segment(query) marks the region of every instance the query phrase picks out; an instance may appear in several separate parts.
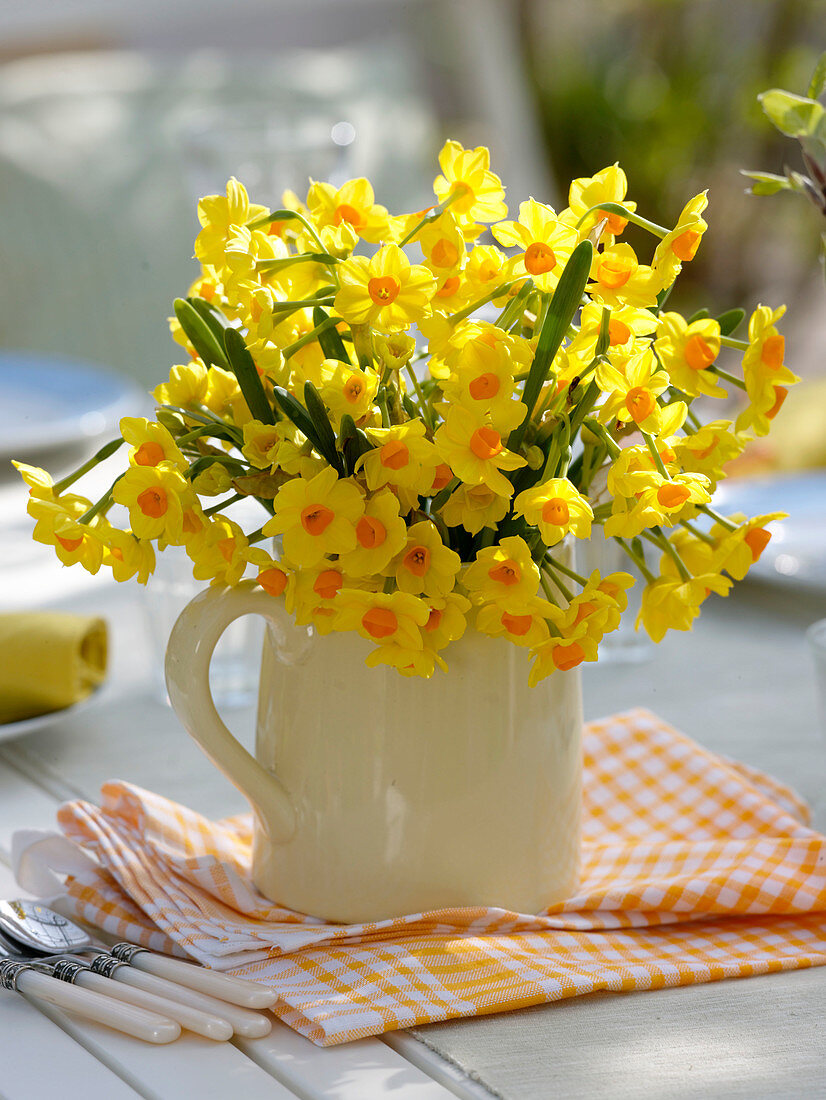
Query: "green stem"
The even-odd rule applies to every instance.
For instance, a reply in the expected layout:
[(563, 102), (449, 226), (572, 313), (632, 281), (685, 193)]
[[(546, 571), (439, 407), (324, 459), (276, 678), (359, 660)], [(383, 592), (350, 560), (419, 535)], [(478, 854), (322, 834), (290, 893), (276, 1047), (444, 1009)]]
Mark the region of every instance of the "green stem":
[(122, 437), (109, 442), (102, 447), (86, 462), (75, 471), (54, 484), (53, 491), (57, 496), (101, 462), (115, 453), (124, 442)]
[[(496, 326), (506, 330), (513, 324), (524, 310), (527, 301), (534, 288), (533, 280), (529, 279), (525, 284), (508, 304), (504, 308), (495, 322)], [(523, 377), (527, 377), (526, 373)]]
[(651, 435), (645, 432), (641, 433), (654, 460), (658, 471), (666, 479), (671, 480), (670, 476), (666, 470), (653, 438)]
[(607, 202), (590, 207), (577, 222), (576, 228), (579, 229), (588, 216), (596, 211), (601, 211), (618, 214), (628, 221), (641, 227), (662, 238), (668, 234), (669, 230), (634, 213), (621, 204), (613, 202)]
[(334, 299), (329, 293), (323, 294), (308, 299), (292, 300), (273, 304), (272, 310), (273, 314), (278, 314), (281, 319), (303, 308), (331, 304)]
[(382, 428), (390, 428), (390, 420), (386, 389), (383, 387), (378, 390), (376, 401), (381, 411), (382, 417)]
[(655, 580), (654, 576), (647, 568), (641, 555), (638, 555), (622, 538), (615, 536), (615, 540), (620, 546), (629, 558), (632, 560), (643, 577), (648, 583), (653, 584)]
[(333, 327), (342, 322), (341, 318), (331, 316), (316, 326), (309, 332), (281, 350), (285, 359), (289, 358), (308, 344), (314, 342), (320, 334), (328, 329)]
[(411, 241), (425, 225), (429, 224), (436, 220), (454, 202), (461, 196), (458, 190), (453, 192), (444, 200), (440, 203), (428, 214), (422, 218), (399, 244), (399, 247), (403, 247)]
[(746, 390), (746, 386), (743, 380), (739, 379), (730, 373), (716, 366), (712, 366), (706, 369), (708, 369), (710, 373), (717, 375), (717, 376), (744, 391)]
[(749, 349), (750, 345), (749, 342), (730, 337), (722, 336), (720, 338), (721, 345), (727, 347), (745, 351)]
[(549, 602), (558, 607), (558, 601), (554, 595), (549, 583), (548, 577), (544, 571), (540, 568), (540, 583)]
[(716, 541), (712, 535), (699, 529), (686, 520), (681, 520), (680, 524), (693, 535), (713, 547), (716, 547)]
[(405, 364), (405, 370), (409, 377), (416, 393), (423, 418), (428, 429), (432, 431), (433, 429), (432, 411), (425, 397), (418, 379), (410, 363)]
[(286, 209), (269, 212), (246, 224), (246, 228), (255, 229), (267, 224), (278, 221), (295, 220), (302, 224), (323, 253), (324, 245), (319, 235), (307, 218), (297, 211)]
[(203, 514), (206, 516), (210, 516), (239, 501), (246, 499), (245, 495), (236, 493), (231, 497), (203, 510)]
[(549, 577), (565, 598), (570, 604), (574, 598), (573, 593), (556, 573), (550, 573), (546, 567), (546, 563), (544, 560), (540, 568), (540, 579), (543, 574)]
[(599, 438), (604, 444), (608, 452), (613, 459), (618, 458), (621, 453), (620, 448), (605, 427), (597, 421), (590, 418), (585, 418), (582, 425)]
[(566, 566), (551, 556), (549, 551), (544, 558), (554, 568), (561, 571), (565, 575), (576, 582), (584, 588), (587, 584), (587, 579), (583, 577), (572, 569)]
[(700, 505), (699, 510), (703, 512), (722, 526), (729, 531), (734, 531), (738, 529), (738, 525), (733, 523), (725, 517), (706, 505)]
[(501, 284), (488, 294), (455, 314), (449, 317), (450, 324), (454, 325), (472, 315), (475, 311), (496, 298), (500, 297), (512, 287), (522, 280), (519, 278)]
[(256, 263), (256, 270), (268, 273), (280, 270), (298, 263), (309, 262), (319, 263), (329, 267), (342, 262), (338, 258), (327, 253), (302, 253), (280, 258), (260, 260)]
[(691, 581), (692, 575), (687, 568), (680, 555), (676, 549), (662, 532), (658, 532), (652, 531), (643, 531), (643, 537), (648, 541), (662, 550), (670, 556), (674, 562), (683, 581)]
[(264, 526), (251, 533), (247, 538), (248, 543), (252, 544), (261, 540), (266, 537), (264, 531)]
[[(84, 524), (88, 524), (96, 516), (102, 513), (105, 515), (113, 503), (113, 491), (115, 482), (98, 501), (87, 510), (83, 515), (79, 517), (78, 522)], [(121, 479), (119, 477), (116, 481)]]

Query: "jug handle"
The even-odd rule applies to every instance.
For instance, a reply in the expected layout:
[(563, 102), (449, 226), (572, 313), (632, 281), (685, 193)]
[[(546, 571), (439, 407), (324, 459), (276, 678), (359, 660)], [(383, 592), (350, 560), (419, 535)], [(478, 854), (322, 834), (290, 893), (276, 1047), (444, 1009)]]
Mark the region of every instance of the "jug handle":
[(251, 803), (271, 841), (281, 843), (288, 841), (295, 829), (295, 810), (282, 783), (256, 760), (236, 739), (221, 719), (216, 709), (209, 685), (209, 666), (216, 644), (229, 624), (244, 614), (260, 614), (271, 623), (282, 637), (295, 627), (279, 600), (260, 590), (242, 586), (235, 588), (210, 587), (198, 594), (184, 609), (173, 627), (167, 647), (165, 666), (166, 683), (172, 707), (189, 734), (213, 762)]

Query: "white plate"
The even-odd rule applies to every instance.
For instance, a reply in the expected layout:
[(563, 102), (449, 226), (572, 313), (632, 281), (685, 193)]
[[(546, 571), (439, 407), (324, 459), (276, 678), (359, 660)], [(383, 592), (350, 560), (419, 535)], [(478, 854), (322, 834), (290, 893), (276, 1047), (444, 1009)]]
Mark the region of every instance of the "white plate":
[(766, 581), (798, 585), (818, 589), (826, 589), (826, 469), (723, 482), (715, 495), (713, 508), (725, 514), (742, 512), (749, 516), (778, 511), (788, 513), (788, 518), (768, 525), (772, 538), (759, 560), (749, 572), (749, 576)]
[(66, 358), (48, 357), (27, 351), (0, 352), (0, 407), (3, 413), (3, 429), (0, 435), (0, 460), (19, 458), (76, 444), (82, 446), (117, 425), (121, 416), (139, 413), (147, 401), (142, 391), (127, 379), (105, 369)]
[(24, 736), (74, 716), (85, 711), (98, 701), (101, 687), (99, 687), (85, 699), (71, 706), (16, 722), (0, 723), (0, 742)]

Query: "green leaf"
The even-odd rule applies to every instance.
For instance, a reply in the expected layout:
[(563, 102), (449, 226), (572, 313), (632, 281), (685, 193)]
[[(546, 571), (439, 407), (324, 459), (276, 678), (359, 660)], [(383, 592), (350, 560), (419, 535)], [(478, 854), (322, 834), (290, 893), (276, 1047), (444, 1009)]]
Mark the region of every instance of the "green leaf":
[(343, 414), (341, 421), (339, 435), (339, 443), (341, 450), (345, 457), (346, 467), (349, 474), (353, 473), (359, 458), (373, 448), (365, 433), (356, 427), (354, 420), (349, 414)]
[(230, 368), (235, 375), (242, 393), (253, 417), (264, 424), (275, 424), (275, 418), (253, 359), (240, 333), (235, 328), (227, 328), (224, 332), (224, 343)]
[(688, 318), (688, 324), (690, 325), (696, 321), (710, 317), (710, 311), (705, 308), (698, 310)]
[(198, 355), (207, 366), (217, 365), (225, 369), (231, 369), (222, 342), (217, 339), (210, 326), (192, 304), (186, 299), (176, 298), (173, 305), (176, 316), (190, 342)]
[(741, 174), (755, 181), (748, 191), (754, 195), (771, 195), (786, 189), (791, 189), (791, 184), (787, 177), (770, 173), (742, 171)]
[(321, 454), (321, 448), (313, 422), (304, 406), (284, 388), (279, 386), (273, 386), (274, 396), (280, 408), (292, 423), (297, 427)]
[(336, 438), (331, 425), (323, 402), (315, 387), (311, 381), (307, 380), (304, 387), (304, 400), (308, 413), (316, 431), (320, 452), (330, 465), (342, 473), (342, 466), (336, 447)]
[(461, 480), (457, 477), (453, 477), (432, 500), (431, 507), (431, 512), (436, 512), (440, 510), (448, 500), (453, 493), (461, 484)]
[(805, 138), (814, 136), (826, 116), (826, 111), (822, 105), (814, 100), (796, 95), (780, 89), (770, 89), (757, 97), (766, 115), (779, 131), (791, 137)]
[(738, 329), (745, 316), (745, 311), (741, 308), (734, 308), (721, 314), (716, 318), (720, 326), (722, 336), (730, 336)]
[(810, 81), (807, 93), (811, 99), (818, 99), (826, 89), (826, 51), (820, 55), (817, 62)]
[(522, 424), (511, 432), (508, 442), (508, 449), (517, 450), (520, 445), (540, 392), (567, 331), (580, 306), (583, 293), (589, 277), (593, 254), (593, 245), (588, 241), (583, 241), (573, 251), (562, 273), (545, 317), (540, 333), (536, 352), (525, 385), (521, 401), (527, 405), (528, 412)]
[[(318, 334), (318, 341), (325, 357), (350, 364), (350, 359), (340, 335), (332, 325)], [(329, 315), (322, 307), (315, 307), (313, 311), (313, 327), (317, 327), (329, 319)]]

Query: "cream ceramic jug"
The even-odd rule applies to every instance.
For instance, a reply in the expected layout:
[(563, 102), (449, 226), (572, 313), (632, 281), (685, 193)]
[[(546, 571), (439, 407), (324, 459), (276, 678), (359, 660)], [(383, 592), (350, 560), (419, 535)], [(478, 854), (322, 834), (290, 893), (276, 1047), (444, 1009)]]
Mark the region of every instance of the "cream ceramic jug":
[[(556, 674), (529, 689), (527, 651), (470, 630), (446, 651), (449, 673), (436, 672), (431, 680), (404, 677), (390, 667), (367, 668), (363, 660), (372, 647), (353, 632), (316, 636), (309, 628), (297, 628), (279, 600), (259, 590), (210, 588), (195, 598), (181, 614), (170, 637), (166, 662), (167, 683), (173, 707), (190, 734), (251, 803), (254, 813), (253, 880), (262, 894), (286, 907), (330, 921), (354, 923), (449, 907), (495, 906), (524, 913), (538, 912), (572, 895), (578, 882), (582, 712), (579, 669)], [(268, 622), (261, 671), (255, 758), (238, 743), (218, 716), (209, 691), (209, 662), (216, 643), (229, 623), (245, 613), (262, 614)]]

